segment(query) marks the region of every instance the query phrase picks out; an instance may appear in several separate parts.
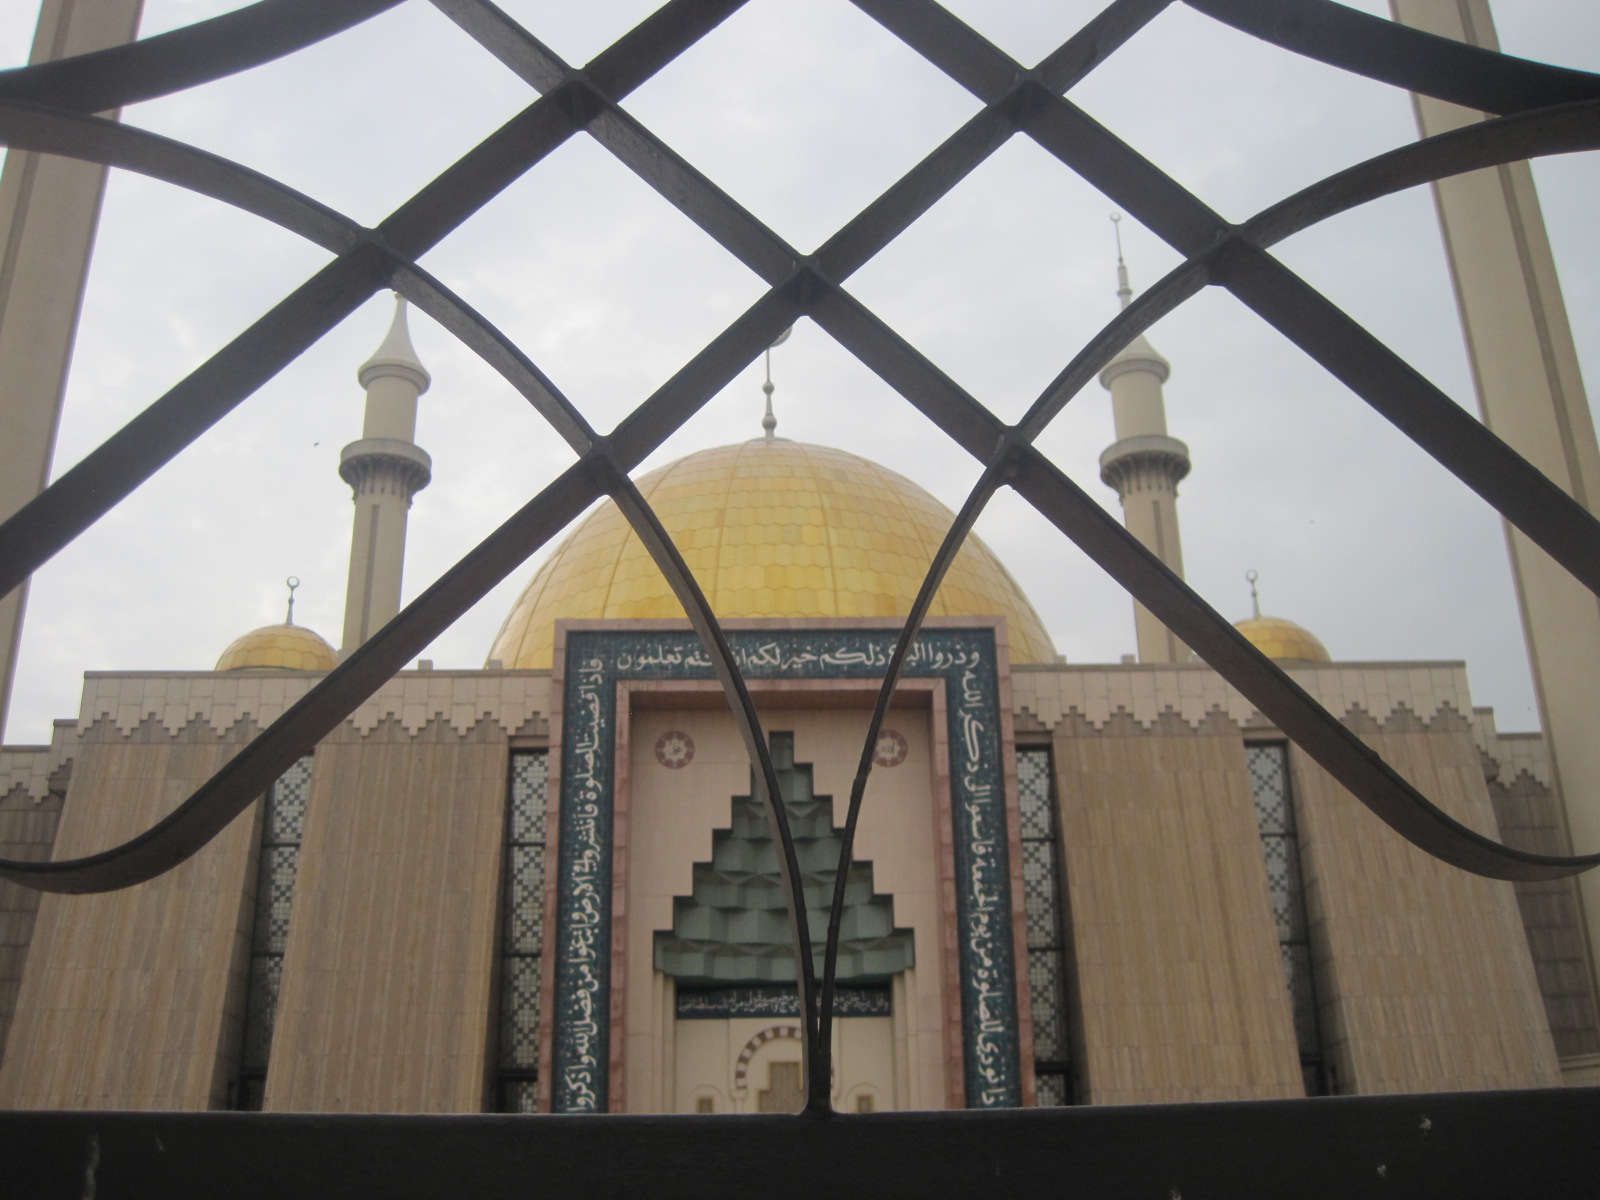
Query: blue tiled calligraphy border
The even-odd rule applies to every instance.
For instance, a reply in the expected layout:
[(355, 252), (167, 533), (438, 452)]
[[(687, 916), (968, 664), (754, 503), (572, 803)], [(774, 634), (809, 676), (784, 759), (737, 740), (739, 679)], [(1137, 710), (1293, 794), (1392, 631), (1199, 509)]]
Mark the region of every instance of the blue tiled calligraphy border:
[[(569, 630), (566, 636), (552, 1046), (552, 1110), (563, 1113), (608, 1111), (610, 962), (616, 685), (621, 681), (714, 679), (712, 664), (693, 631)], [(1015, 1107), (1022, 1098), (997, 659), (993, 628), (927, 628), (916, 641), (906, 663), (907, 676), (942, 679), (946, 683), (966, 1098), (969, 1108)], [(747, 679), (881, 679), (896, 635), (894, 629), (730, 630), (728, 636), (740, 669)]]

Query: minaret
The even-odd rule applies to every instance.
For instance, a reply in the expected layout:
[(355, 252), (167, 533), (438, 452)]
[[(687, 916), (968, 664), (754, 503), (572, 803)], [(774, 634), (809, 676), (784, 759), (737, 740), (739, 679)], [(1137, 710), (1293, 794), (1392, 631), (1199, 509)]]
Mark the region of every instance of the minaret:
[(356, 649), (399, 611), (407, 517), (412, 497), (431, 481), (431, 458), (413, 442), (418, 396), (429, 388), (431, 378), (417, 358), (408, 334), (405, 299), (397, 295), (394, 318), (384, 342), (358, 372), (358, 381), (368, 391), (362, 439), (343, 448), (339, 474), (353, 489), (355, 514), (342, 646), (345, 653)]
[[(1170, 373), (1170, 366), (1141, 333), (1104, 368), (1099, 381), (1111, 392), (1117, 440), (1100, 457), (1102, 480), (1120, 494), (1127, 529), (1181, 579), (1183, 568), (1176, 508), (1177, 484), (1191, 470), (1187, 445), (1167, 435), (1162, 386)], [(1154, 615), (1135, 601), (1138, 658), (1141, 663), (1189, 662), (1191, 653)], [(1132, 295), (1118, 231), (1118, 297), (1124, 309), (1129, 305)]]

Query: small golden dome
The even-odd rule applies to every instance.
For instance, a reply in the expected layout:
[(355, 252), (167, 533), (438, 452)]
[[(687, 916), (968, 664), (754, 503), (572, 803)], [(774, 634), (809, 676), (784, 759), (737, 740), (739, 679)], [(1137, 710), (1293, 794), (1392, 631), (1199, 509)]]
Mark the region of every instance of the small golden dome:
[[(694, 453), (638, 479), (639, 490), (654, 508), (720, 618), (829, 618), (905, 616), (954, 516), (920, 486), (873, 462), (839, 450), (781, 439), (758, 439)], [(548, 668), (552, 662), (554, 622), (559, 618), (660, 620), (685, 616), (676, 598), (615, 505), (608, 501), (586, 518), (535, 574), (508, 616), (489, 654), (509, 668)], [(932, 616), (1005, 616), (1011, 660), (1023, 663), (1055, 662), (1054, 648), (1035, 610), (992, 552), (973, 536), (958, 554), (931, 607)]]
[(300, 670), (304, 671), (331, 670), (336, 664), (336, 655), (332, 646), (315, 632), (305, 627), (287, 624), (278, 624), (257, 629), (240, 637), (229, 645), (217, 662), (215, 671)]
[(1270, 617), (1254, 617), (1235, 623), (1234, 627), (1254, 646), (1273, 661), (1289, 663), (1331, 662), (1331, 656), (1319, 640), (1303, 627), (1285, 619)]

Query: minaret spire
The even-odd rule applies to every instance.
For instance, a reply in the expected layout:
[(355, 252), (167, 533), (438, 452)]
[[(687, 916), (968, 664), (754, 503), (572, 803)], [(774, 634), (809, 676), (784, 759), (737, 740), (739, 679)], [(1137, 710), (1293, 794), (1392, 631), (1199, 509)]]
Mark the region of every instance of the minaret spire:
[(1121, 214), (1114, 212), (1111, 216), (1117, 248), (1117, 270), (1118, 286), (1117, 295), (1122, 309), (1126, 309), (1131, 304), (1132, 292), (1120, 237), (1120, 228)]
[[(1119, 491), (1127, 529), (1181, 579), (1183, 568), (1176, 509), (1177, 484), (1190, 470), (1189, 451), (1184, 443), (1167, 435), (1162, 386), (1170, 374), (1170, 365), (1140, 333), (1101, 371), (1100, 382), (1111, 394), (1117, 439), (1100, 457), (1102, 481)], [(1139, 661), (1164, 663), (1189, 661), (1191, 653), (1154, 615), (1136, 602), (1135, 613)], [(1132, 292), (1120, 238), (1120, 215), (1112, 215), (1117, 248), (1117, 294), (1122, 310), (1132, 303)]]
[(393, 319), (384, 341), (356, 375), (368, 393), (362, 439), (343, 448), (339, 469), (341, 477), (352, 486), (355, 512), (342, 648), (346, 652), (356, 649), (399, 611), (408, 510), (413, 496), (431, 481), (431, 458), (413, 442), (418, 398), (430, 386), (431, 377), (416, 356), (408, 331), (406, 301), (397, 294)]
[(762, 387), (765, 397), (765, 411), (762, 421), (765, 442), (774, 442), (777, 422), (773, 410), (772, 399), (775, 389), (771, 369), (771, 350), (788, 340), (793, 330), (792, 326), (783, 331), (769, 346), (765, 352), (765, 365), (766, 377)]

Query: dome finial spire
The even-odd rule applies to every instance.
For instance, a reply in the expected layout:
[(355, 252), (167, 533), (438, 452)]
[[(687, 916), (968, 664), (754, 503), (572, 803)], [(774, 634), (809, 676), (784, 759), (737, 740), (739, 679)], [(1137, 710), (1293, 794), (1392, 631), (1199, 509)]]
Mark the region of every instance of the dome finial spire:
[(769, 443), (775, 440), (776, 419), (772, 408), (772, 398), (775, 388), (771, 375), (771, 350), (785, 342), (791, 334), (792, 326), (783, 331), (769, 346), (765, 352), (765, 363), (766, 377), (762, 387), (766, 400), (765, 413), (762, 419), (765, 440)]
[(296, 589), (300, 586), (300, 581), (297, 576), (290, 575), (285, 581), (288, 592), (287, 614), (285, 621), (285, 625), (293, 625), (293, 613), (295, 594)]
[(1110, 217), (1113, 227), (1117, 250), (1118, 296), (1121, 308), (1126, 309), (1131, 302), (1132, 292), (1127, 268), (1124, 260), (1122, 243), (1120, 237), (1120, 223), (1123, 216), (1119, 213), (1112, 213)]
[(1261, 616), (1257, 586), (1257, 581), (1259, 577), (1259, 572), (1252, 568), (1247, 571), (1245, 576), (1250, 585), (1252, 604), (1252, 619), (1260, 620)]

